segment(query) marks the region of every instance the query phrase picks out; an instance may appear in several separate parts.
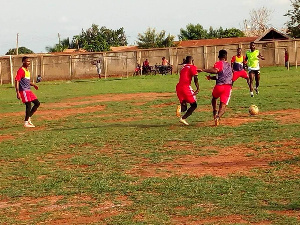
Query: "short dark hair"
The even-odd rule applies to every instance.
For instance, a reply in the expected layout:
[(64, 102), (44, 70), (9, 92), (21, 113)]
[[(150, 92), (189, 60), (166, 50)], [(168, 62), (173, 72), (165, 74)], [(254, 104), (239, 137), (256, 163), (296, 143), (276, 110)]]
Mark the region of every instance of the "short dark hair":
[(22, 62), (23, 62), (30, 57), (25, 56), (23, 57), (22, 58)]
[(226, 58), (227, 56), (227, 51), (223, 49), (219, 51), (219, 53), (218, 58)]
[(192, 56), (186, 56), (185, 63), (188, 64), (192, 62), (193, 58)]

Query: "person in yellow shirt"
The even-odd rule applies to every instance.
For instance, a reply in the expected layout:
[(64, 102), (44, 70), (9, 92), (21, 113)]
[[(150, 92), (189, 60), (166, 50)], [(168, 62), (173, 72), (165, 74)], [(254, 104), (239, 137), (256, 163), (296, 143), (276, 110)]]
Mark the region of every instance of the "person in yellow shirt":
[(232, 57), (231, 61), (231, 65), (233, 72), (233, 80), (232, 78), (233, 83), (239, 78), (241, 77), (245, 79), (246, 79), (249, 89), (250, 91), (250, 81), (249, 76), (246, 71), (245, 69), (247, 64), (246, 59), (247, 58), (243, 55), (242, 54), (242, 50), (239, 46), (239, 48), (237, 48), (237, 54)]
[(259, 93), (258, 89), (260, 82), (259, 84), (260, 78), (260, 72), (259, 59), (264, 60), (266, 60), (265, 59), (258, 50), (256, 50), (254, 41), (253, 43), (252, 41), (250, 44), (250, 52), (249, 49), (246, 53), (246, 58), (248, 69), (249, 78), (250, 82), (250, 93), (251, 97), (254, 97), (253, 90), (253, 82), (255, 78), (255, 87), (254, 89), (256, 92), (257, 95)]

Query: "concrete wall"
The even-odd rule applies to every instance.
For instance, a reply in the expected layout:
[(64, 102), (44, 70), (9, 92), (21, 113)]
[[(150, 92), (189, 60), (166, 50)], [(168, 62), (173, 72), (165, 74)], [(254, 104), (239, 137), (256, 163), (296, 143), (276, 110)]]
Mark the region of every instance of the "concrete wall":
[[(152, 66), (156, 64), (161, 64), (161, 59), (164, 55), (173, 66), (173, 70), (176, 74), (180, 68), (179, 63), (188, 55), (192, 55), (196, 66), (200, 68), (207, 68), (212, 66), (217, 61), (218, 51), (225, 48), (228, 52), (228, 62), (234, 54), (235, 56), (237, 47), (242, 47), (244, 55), (249, 46), (249, 43), (239, 43), (235, 44), (212, 46), (188, 47), (184, 48), (182, 47), (155, 49), (147, 49), (134, 51), (112, 52), (61, 54), (36, 54), (28, 55), (31, 59), (31, 67), (30, 69), (33, 81), (35, 81), (37, 76), (41, 74), (43, 81), (58, 80), (63, 80), (82, 79), (86, 78), (97, 77), (96, 66), (92, 64), (93, 61), (100, 58), (102, 59), (102, 75), (107, 77), (112, 76), (128, 76), (132, 75), (137, 64), (141, 64), (147, 58)], [(290, 64), (293, 65), (300, 63), (300, 54), (297, 54), (300, 47), (300, 39), (295, 40), (256, 43), (256, 47), (266, 59), (260, 62), (261, 66), (284, 66), (284, 48), (287, 48), (289, 52)], [(17, 71), (22, 64), (21, 60), (24, 55), (6, 56), (0, 57), (0, 77), (1, 83), (12, 83)]]

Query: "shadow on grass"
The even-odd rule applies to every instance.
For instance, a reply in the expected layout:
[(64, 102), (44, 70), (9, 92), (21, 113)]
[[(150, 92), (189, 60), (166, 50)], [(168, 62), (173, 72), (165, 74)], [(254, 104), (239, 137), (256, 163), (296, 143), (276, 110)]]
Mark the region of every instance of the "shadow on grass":
[(107, 79), (103, 78), (99, 79), (91, 78), (93, 79), (79, 80), (73, 80), (70, 82), (75, 83), (95, 83), (100, 81), (105, 82), (109, 81), (124, 80), (124, 78), (120, 77), (116, 78), (109, 78)]
[(81, 130), (87, 129), (91, 129), (96, 128), (94, 129), (101, 128), (108, 128), (106, 127), (115, 128), (129, 128), (127, 127), (136, 128), (151, 128), (168, 127), (172, 126), (185, 127), (196, 127), (196, 125), (194, 126), (192, 125), (188, 126), (184, 126), (180, 124), (176, 124), (172, 123), (168, 124), (121, 124), (117, 123), (119, 124), (110, 124), (104, 125), (106, 124), (94, 126), (81, 127), (77, 127), (55, 128), (51, 129), (51, 128), (49, 129), (54, 131), (71, 130), (76, 130), (83, 129)]

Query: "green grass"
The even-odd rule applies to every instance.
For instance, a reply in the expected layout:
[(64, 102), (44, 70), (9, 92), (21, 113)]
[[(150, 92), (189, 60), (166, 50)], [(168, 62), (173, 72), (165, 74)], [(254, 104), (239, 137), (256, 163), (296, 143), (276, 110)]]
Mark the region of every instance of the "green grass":
[[(204, 79), (204, 74), (199, 74), (200, 90), (198, 97), (198, 109), (188, 120), (192, 126), (183, 127), (174, 115), (174, 111), (178, 102), (175, 92), (178, 75), (131, 77), (127, 79), (87, 80), (41, 82), (39, 91), (35, 92), (42, 104), (40, 109), (33, 118), (37, 128), (29, 130), (22, 127), (24, 106), (15, 99), (14, 89), (9, 85), (1, 85), (0, 114), (0, 136), (8, 136), (12, 138), (0, 140), (0, 224), (40, 224), (55, 221), (59, 224), (66, 218), (76, 225), (83, 218), (91, 218), (84, 224), (176, 224), (174, 218), (183, 218), (187, 224), (197, 221), (209, 221), (204, 224), (237, 224), (262, 223), (268, 220), (272, 224), (300, 224), (296, 215), (275, 213), (289, 210), (299, 216), (300, 206), (300, 197), (299, 156), (295, 155), (299, 146), (300, 127), (298, 121), (290, 123), (281, 122), (273, 112), (288, 110), (299, 110), (300, 84), (299, 72), (294, 68), (287, 72), (283, 67), (262, 68), (260, 94), (251, 99), (244, 79), (239, 79), (234, 85), (232, 96), (224, 119), (249, 119), (248, 108), (251, 104), (257, 105), (261, 113), (253, 120), (236, 126), (222, 125), (218, 128), (211, 126), (212, 122), (210, 105), (211, 93), (214, 83)], [(164, 166), (174, 161), (183, 159), (187, 156), (204, 157), (217, 157), (221, 150), (230, 150), (239, 146), (250, 149), (251, 153), (245, 151), (244, 156), (257, 160), (272, 157), (267, 167), (250, 169), (251, 174), (231, 174), (224, 176), (178, 174)], [(65, 107), (57, 103), (81, 101), (106, 94), (121, 95), (130, 93), (166, 93), (161, 97), (150, 99), (136, 98), (120, 101), (89, 102), (85, 104)], [(65, 116), (43, 117), (47, 109), (52, 114), (49, 104), (53, 105), (56, 110), (79, 110), (86, 107), (105, 106), (105, 110), (75, 113)], [(225, 222), (232, 215), (242, 218), (241, 222)], [(156, 176), (144, 176), (141, 170), (147, 173), (156, 173)], [(53, 196), (60, 197), (57, 202), (50, 202)], [(220, 218), (212, 223), (207, 219)]]

